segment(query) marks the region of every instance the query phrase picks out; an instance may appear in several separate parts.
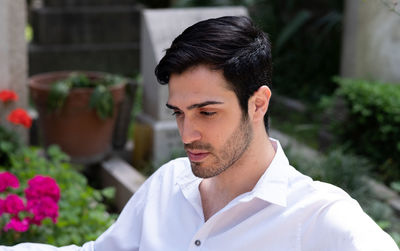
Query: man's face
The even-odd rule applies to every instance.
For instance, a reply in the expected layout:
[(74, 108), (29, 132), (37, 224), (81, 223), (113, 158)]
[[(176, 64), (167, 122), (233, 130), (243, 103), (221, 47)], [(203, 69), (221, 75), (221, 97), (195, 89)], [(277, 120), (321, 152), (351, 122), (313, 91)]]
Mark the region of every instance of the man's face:
[(244, 154), (252, 139), (252, 128), (250, 123), (242, 113), (236, 96), (234, 92), (228, 88), (228, 84), (221, 71), (210, 70), (207, 66), (200, 65), (189, 69), (181, 74), (172, 74), (169, 83), (169, 97), (167, 106), (173, 110), (182, 140), (191, 163), (193, 174), (199, 177), (206, 178), (216, 176), (230, 167)]

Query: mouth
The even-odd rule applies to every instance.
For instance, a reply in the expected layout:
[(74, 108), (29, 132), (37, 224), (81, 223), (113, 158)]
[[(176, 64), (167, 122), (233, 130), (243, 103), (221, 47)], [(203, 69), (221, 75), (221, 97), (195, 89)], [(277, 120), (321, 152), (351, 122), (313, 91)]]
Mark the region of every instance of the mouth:
[(200, 162), (206, 158), (210, 153), (209, 152), (205, 152), (195, 151), (196, 150), (191, 151), (187, 150), (187, 154), (189, 159), (190, 159), (191, 162)]

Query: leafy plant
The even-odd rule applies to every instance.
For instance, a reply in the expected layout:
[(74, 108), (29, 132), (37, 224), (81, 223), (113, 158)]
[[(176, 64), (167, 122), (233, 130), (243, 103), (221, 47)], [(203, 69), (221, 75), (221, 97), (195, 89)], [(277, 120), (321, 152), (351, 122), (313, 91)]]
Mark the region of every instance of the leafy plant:
[(111, 93), (109, 89), (112, 85), (121, 84), (126, 80), (119, 76), (108, 74), (103, 77), (105, 78), (90, 78), (82, 73), (72, 73), (68, 78), (57, 81), (52, 84), (48, 100), (48, 106), (53, 110), (60, 109), (63, 105), (70, 91), (74, 88), (92, 88), (93, 90), (88, 104), (90, 108), (95, 109), (97, 114), (100, 118), (105, 119), (113, 116), (114, 101)]
[[(9, 129), (4, 126), (0, 126), (0, 164), (8, 164), (10, 160), (9, 159), (10, 154), (16, 152), (21, 147), (21, 142), (18, 136), (15, 131)], [(30, 128), (32, 124), (32, 120), (28, 113), (24, 109), (20, 108), (16, 108), (9, 113), (7, 117), (8, 122), (18, 126), (22, 126), (26, 128)], [(0, 90), (0, 99), (3, 104), (3, 106), (7, 106), (14, 102), (18, 100), (18, 95), (14, 91), (8, 90)]]
[[(36, 242), (52, 244), (58, 246), (73, 244), (82, 245), (84, 242), (95, 239), (113, 223), (115, 216), (107, 213), (106, 208), (102, 201), (105, 196), (113, 196), (113, 191), (109, 189), (101, 191), (88, 186), (86, 178), (75, 169), (68, 161), (69, 157), (62, 152), (56, 145), (48, 148), (48, 152), (44, 152), (39, 148), (31, 148), (25, 147), (19, 152), (10, 156), (11, 162), (10, 166), (1, 166), (0, 171), (7, 171), (11, 172), (19, 178), (21, 184), (27, 184), (27, 181), (38, 174), (51, 177), (57, 182), (61, 191), (61, 197), (59, 203), (59, 216), (55, 225), (50, 219), (44, 220), (40, 226), (33, 225), (28, 232), (12, 232), (12, 238), (7, 239), (1, 238), (1, 244), (11, 245), (23, 242)], [(22, 185), (20, 189), (20, 194), (27, 187)]]
[(7, 172), (0, 172), (0, 194), (5, 194), (5, 199), (0, 199), (0, 225), (4, 224), (3, 228), (0, 230), (0, 234), (3, 240), (12, 240), (15, 235), (20, 233), (29, 231), (32, 225), (40, 226), (45, 218), (49, 218), (55, 223), (58, 217), (58, 202), (60, 198), (60, 190), (56, 182), (50, 177), (38, 175), (27, 181), (28, 186), (24, 191), (25, 198), (23, 198), (14, 193), (10, 193), (11, 188), (17, 189), (20, 185), (17, 177), (11, 173)]
[[(379, 168), (374, 169), (388, 184), (392, 181), (400, 179), (400, 85), (349, 79), (335, 78), (335, 81), (339, 84), (339, 88), (336, 92), (331, 103), (329, 112), (333, 118), (339, 118), (340, 113), (344, 114), (343, 119), (333, 119), (332, 132), (339, 138), (341, 143), (348, 145), (348, 149), (362, 155), (366, 156), (376, 163)], [(338, 102), (341, 103), (342, 109), (335, 107)]]

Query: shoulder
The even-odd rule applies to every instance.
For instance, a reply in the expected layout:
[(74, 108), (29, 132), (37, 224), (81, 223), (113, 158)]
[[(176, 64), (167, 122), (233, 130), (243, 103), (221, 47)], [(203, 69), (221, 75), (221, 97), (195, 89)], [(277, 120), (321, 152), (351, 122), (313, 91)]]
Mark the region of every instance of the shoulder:
[(338, 187), (324, 182), (314, 181), (306, 176), (299, 174), (292, 177), (297, 177), (289, 183), (292, 188), (289, 196), (290, 206), (299, 209), (301, 212), (302, 245), (309, 247), (311, 246), (317, 248), (314, 250), (365, 250), (369, 251), (387, 250), (394, 251), (398, 249), (392, 238), (379, 227), (363, 210), (357, 201), (352, 198), (345, 191)]
[(332, 201), (332, 202), (319, 209), (315, 217), (309, 225), (307, 231), (317, 233), (321, 236), (329, 236), (329, 238), (321, 239), (317, 242), (321, 246), (337, 247), (331, 250), (388, 250), (393, 251), (398, 250), (397, 246), (390, 236), (386, 233), (363, 211), (358, 202), (350, 198)]

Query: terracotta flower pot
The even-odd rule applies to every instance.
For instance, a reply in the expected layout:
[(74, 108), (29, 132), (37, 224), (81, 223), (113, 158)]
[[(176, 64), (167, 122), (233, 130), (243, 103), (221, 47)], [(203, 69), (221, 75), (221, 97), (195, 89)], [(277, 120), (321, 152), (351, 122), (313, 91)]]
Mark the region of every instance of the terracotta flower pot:
[[(39, 114), (38, 123), (39, 130), (42, 142), (45, 147), (54, 144), (59, 145), (63, 151), (70, 155), (73, 162), (82, 163), (91, 163), (99, 161), (104, 158), (111, 149), (112, 136), (115, 122), (119, 107), (124, 98), (124, 89), (125, 83), (121, 83), (110, 87), (114, 102), (114, 110), (112, 118), (103, 119), (99, 118), (94, 109), (90, 108), (89, 104), (90, 96), (94, 88), (72, 88), (61, 109), (54, 111), (49, 110), (47, 102), (51, 84), (58, 80), (67, 78), (71, 72), (50, 72), (32, 76), (29, 80), (29, 84), (30, 94)], [(95, 72), (82, 72), (91, 79), (96, 79), (104, 77), (105, 73)]]

